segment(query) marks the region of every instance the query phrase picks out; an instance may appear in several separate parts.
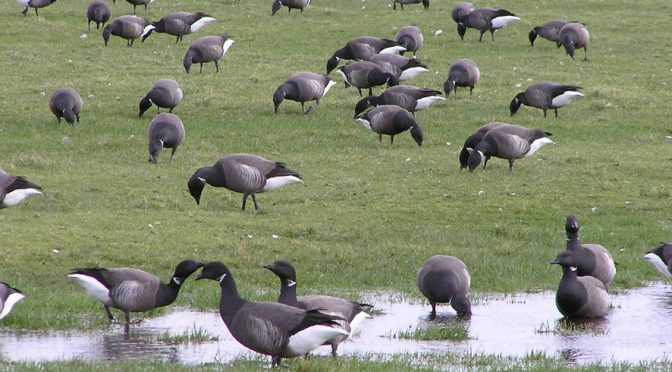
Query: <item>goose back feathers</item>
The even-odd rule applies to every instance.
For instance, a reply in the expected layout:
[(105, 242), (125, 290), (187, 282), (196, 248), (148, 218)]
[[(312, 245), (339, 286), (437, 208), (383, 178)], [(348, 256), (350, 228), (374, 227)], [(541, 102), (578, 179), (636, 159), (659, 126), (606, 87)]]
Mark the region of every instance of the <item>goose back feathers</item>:
[(110, 19), (112, 11), (110, 5), (106, 1), (102, 0), (95, 0), (90, 3), (87, 9), (86, 13), (88, 22), (88, 27), (89, 31), (91, 28), (90, 24), (92, 21), (96, 23), (96, 29), (99, 29), (101, 25), (105, 25), (106, 22)]
[(166, 33), (170, 35), (176, 36), (176, 43), (182, 40), (184, 35), (187, 35), (196, 32), (206, 25), (217, 20), (204, 12), (187, 13), (189, 12), (175, 12), (165, 16), (156, 22), (152, 22), (154, 28), (144, 35), (142, 41), (143, 41), (151, 35), (152, 31), (159, 33)]
[(466, 266), (460, 259), (452, 256), (437, 255), (431, 257), (425, 261), (419, 270), (416, 277), (417, 285), (420, 291), (429, 301), (432, 308), (431, 316), (436, 317), (436, 303), (449, 303), (456, 311), (458, 315), (471, 315), (471, 305), (467, 297), (470, 286), (470, 276)]
[(672, 244), (665, 242), (661, 242), (661, 245), (648, 251), (643, 257), (649, 262), (663, 275), (668, 278), (672, 277)]
[(312, 105), (306, 110), (304, 110), (304, 103), (310, 101), (316, 101), (316, 104), (319, 104), (321, 99), (336, 82), (329, 77), (325, 75), (308, 72), (300, 72), (291, 76), (280, 85), (273, 94), (274, 111), (277, 113), (280, 105), (284, 99), (300, 102), (303, 113), (308, 113), (315, 107)]
[(588, 31), (584, 24), (572, 22), (565, 25), (560, 29), (559, 34), (560, 41), (564, 47), (567, 54), (574, 60), (575, 49), (584, 48), (584, 60), (588, 60), (587, 53), (587, 48), (590, 42), (590, 36)]
[(83, 106), (83, 102), (81, 97), (77, 91), (72, 88), (67, 87), (58, 89), (50, 96), (49, 107), (51, 111), (56, 117), (59, 123), (61, 122), (61, 118), (64, 118), (70, 125), (74, 125), (75, 120), (79, 124), (79, 115)]
[(556, 294), (556, 305), (558, 309), (564, 316), (572, 318), (592, 318), (603, 317), (608, 313), (609, 307), (609, 297), (605, 285), (599, 280), (591, 276), (577, 276), (577, 270), (575, 256), (571, 251), (563, 251), (558, 254), (551, 264), (557, 264), (561, 266), (563, 270), (563, 275)]
[(1, 169), (0, 170), (0, 209), (16, 206), (20, 203), (29, 198), (38, 195), (42, 195), (42, 188), (38, 185), (28, 180), (24, 177), (10, 174)]
[(453, 62), (449, 68), (447, 80), (444, 83), (444, 91), (447, 97), (451, 91), (457, 92), (457, 87), (469, 87), (470, 91), (470, 97), (471, 99), (474, 87), (480, 81), (480, 71), (474, 61), (469, 59), (459, 59)]
[(213, 166), (200, 168), (192, 175), (188, 182), (189, 192), (199, 205), (201, 195), (206, 183), (216, 187), (222, 187), (243, 194), (242, 210), (244, 210), (248, 196), (252, 196), (255, 208), (259, 209), (256, 199), (256, 193), (271, 191), (292, 183), (303, 183), (303, 178), (298, 172), (286, 167), (284, 163), (268, 160), (259, 156), (248, 154), (232, 154), (224, 157), (217, 161)]
[(399, 3), (401, 7), (401, 10), (404, 10), (404, 5), (414, 4), (418, 4), (422, 3), (425, 10), (429, 8), (430, 4), (430, 0), (393, 0), (393, 10), (396, 10), (396, 4)]
[(154, 28), (150, 21), (133, 15), (126, 15), (117, 18), (103, 28), (102, 36), (104, 40), (105, 46), (107, 46), (111, 35), (120, 37), (127, 40), (127, 46), (132, 46), (134, 41), (134, 40), (146, 35), (148, 33)]
[(451, 12), (451, 16), (454, 22), (458, 24), (462, 22), (463, 17), (472, 12), (475, 8), (473, 4), (469, 2), (462, 2), (457, 4), (453, 7)]
[(155, 0), (125, 0), (129, 3), (133, 5), (133, 13), (135, 16), (136, 12), (136, 8), (139, 4), (140, 5), (144, 6), (145, 14), (146, 16), (147, 10), (147, 6)]
[(395, 105), (403, 108), (412, 113), (423, 109), (435, 103), (446, 100), (441, 96), (441, 92), (431, 89), (421, 88), (405, 85), (397, 85), (384, 90), (379, 96), (371, 95), (365, 97), (358, 102), (355, 107), (355, 118), (370, 106), (389, 105)]
[(387, 39), (382, 39), (375, 37), (365, 36), (349, 40), (345, 46), (337, 50), (327, 62), (326, 70), (328, 74), (336, 68), (341, 60), (348, 60), (367, 61), (375, 55), (381, 53), (385, 54), (392, 53), (397, 53), (405, 50), (405, 48), (395, 41)]
[(19, 290), (10, 286), (9, 284), (0, 281), (0, 320), (4, 318), (11, 312), (15, 305), (26, 296)]
[(513, 165), (516, 159), (530, 156), (542, 147), (553, 142), (548, 138), (551, 134), (540, 129), (530, 128), (514, 125), (500, 125), (487, 131), (480, 141), (470, 153), (468, 161), (468, 168), (472, 172), (481, 162), (485, 157), (484, 170), (490, 157), (496, 157), (509, 160), (509, 172), (513, 171)]
[(562, 20), (552, 20), (541, 25), (533, 27), (528, 35), (532, 48), (537, 37), (539, 36), (545, 39), (556, 43), (557, 47), (561, 47), (560, 37), (559, 33), (561, 28), (569, 22)]
[(200, 63), (200, 68), (199, 73), (202, 73), (203, 64), (209, 62), (214, 62), (216, 67), (216, 72), (219, 73), (219, 62), (231, 46), (235, 45), (235, 41), (231, 40), (228, 35), (221, 35), (217, 36), (209, 36), (200, 38), (192, 42), (183, 60), (183, 65), (187, 73), (189, 73), (192, 63)]
[(172, 109), (179, 105), (183, 97), (183, 92), (178, 82), (171, 79), (162, 79), (155, 82), (148, 93), (142, 98), (139, 104), (139, 118), (151, 107), (152, 103), (157, 106), (157, 115), (159, 112), (159, 108), (168, 108), (171, 113)]
[(398, 52), (402, 55), (407, 51), (411, 52), (415, 55), (418, 50), (422, 47), (424, 43), (424, 39), (420, 28), (415, 25), (409, 25), (401, 28), (397, 33), (394, 40), (407, 50)]
[(36, 16), (39, 16), (38, 12), (38, 8), (43, 8), (48, 6), (55, 2), (57, 0), (17, 0), (17, 2), (25, 6), (21, 13), (23, 16), (27, 16), (28, 8), (30, 7), (34, 8)]
[(602, 246), (597, 244), (582, 244), (579, 235), (580, 226), (578, 219), (575, 215), (568, 215), (566, 222), (566, 226), (567, 244), (566, 249), (574, 254), (574, 262), (573, 266), (577, 268), (576, 272), (580, 277), (587, 276), (591, 276), (601, 281), (607, 288), (613, 280), (616, 274), (616, 269), (614, 261), (608, 250)]
[(428, 67), (415, 58), (410, 58), (395, 54), (378, 54), (371, 57), (369, 61), (377, 64), (385, 72), (395, 76), (400, 81), (408, 80), (413, 78), (418, 75), (429, 72)]
[(509, 11), (504, 9), (486, 8), (479, 8), (474, 10), (461, 17), (457, 27), (459, 35), (463, 41), (467, 28), (473, 28), (479, 30), (480, 32), (479, 42), (482, 41), (482, 36), (486, 31), (490, 31), (492, 40), (494, 43), (494, 32), (512, 22), (520, 20), (521, 19)]
[(302, 14), (303, 10), (309, 6), (312, 0), (275, 0), (272, 4), (272, 15), (274, 15), (280, 10), (282, 6), (286, 6), (288, 9), (288, 14), (291, 14), (291, 9), (299, 9)]
[(556, 118), (558, 115), (557, 109), (566, 105), (578, 98), (585, 96), (578, 91), (583, 88), (579, 86), (571, 85), (566, 85), (555, 82), (540, 82), (530, 86), (523, 92), (517, 94), (510, 103), (510, 111), (512, 116), (517, 112), (521, 105), (524, 105), (538, 108), (542, 110), (545, 118), (549, 109), (554, 109)]
[(388, 84), (388, 86), (394, 86), (399, 84), (398, 79), (393, 75), (384, 71), (375, 63), (367, 61), (360, 61), (339, 67), (337, 73), (343, 78), (346, 88), (349, 86), (353, 86), (357, 88), (360, 96), (362, 96), (361, 88), (369, 88), (369, 95), (372, 95), (372, 87)]
[(476, 132), (468, 137), (465, 141), (459, 155), (459, 158), (461, 169), (467, 168), (468, 164), (468, 160), (471, 152), (482, 139), (483, 137), (489, 130), (502, 125), (510, 125), (502, 122), (490, 122), (478, 128)]
[(160, 151), (164, 148), (170, 148), (172, 150), (169, 162), (171, 162), (174, 155), (177, 149), (182, 142), (185, 135), (185, 129), (183, 124), (179, 117), (173, 114), (167, 113), (160, 113), (150, 122), (147, 133), (148, 139), (149, 163), (157, 163)]
[(424, 138), (422, 130), (418, 124), (408, 111), (401, 107), (393, 105), (380, 105), (360, 116), (356, 120), (367, 129), (379, 135), (379, 141), (382, 141), (382, 135), (391, 135), (391, 144), (393, 144), (394, 136), (407, 130), (410, 130), (411, 136), (418, 145), (421, 146)]

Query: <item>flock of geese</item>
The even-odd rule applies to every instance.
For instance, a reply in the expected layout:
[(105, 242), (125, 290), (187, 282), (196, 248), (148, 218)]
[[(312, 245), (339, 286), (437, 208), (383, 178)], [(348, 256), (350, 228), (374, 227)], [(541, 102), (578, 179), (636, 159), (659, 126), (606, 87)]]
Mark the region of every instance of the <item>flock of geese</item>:
[[(263, 266), (281, 279), (278, 303), (247, 301), (239, 296), (232, 273), (223, 263), (186, 260), (179, 263), (166, 284), (155, 275), (134, 268), (78, 268), (67, 275), (82, 286), (90, 296), (103, 304), (108, 318), (114, 319), (109, 307), (123, 310), (126, 332), (129, 328), (131, 312), (143, 312), (173, 303), (186, 279), (200, 269), (197, 279), (212, 279), (221, 286), (220, 315), (233, 337), (252, 351), (272, 356), (272, 366), (280, 365), (281, 359), (304, 355), (322, 345), (330, 345), (335, 356), (339, 343), (360, 330), (370, 305), (328, 296), (297, 297), (297, 275), (293, 265), (285, 260)], [(347, 86), (355, 87), (362, 98), (355, 104), (354, 119), (379, 136), (389, 135), (392, 143), (395, 135), (408, 131), (419, 147), (423, 141), (423, 132), (415, 118), (414, 113), (442, 100), (459, 87), (469, 88), (470, 97), (481, 76), (475, 61), (460, 58), (451, 64), (442, 91), (399, 84), (429, 70), (414, 56), (424, 43), (421, 28), (411, 25), (401, 28), (393, 40), (367, 36), (351, 39), (327, 60), (326, 75), (307, 71), (295, 73), (278, 86), (272, 97), (276, 114), (283, 100), (300, 102), (303, 113), (310, 113), (336, 83), (329, 75), (334, 69)], [(550, 263), (561, 265), (563, 272), (556, 296), (557, 309), (567, 317), (604, 317), (609, 310), (608, 287), (617, 273), (611, 254), (602, 245), (580, 243), (578, 218), (571, 214), (566, 221), (567, 247)], [(251, 195), (255, 209), (259, 209), (255, 194), (304, 181), (302, 176), (282, 163), (251, 154), (233, 154), (222, 157), (214, 165), (200, 168), (188, 179), (188, 190), (198, 204), (206, 184), (243, 194), (242, 210)], [(484, 125), (466, 139), (459, 156), (460, 166), (472, 171), (483, 162), (483, 169), (491, 157), (507, 159), (512, 172), (515, 160), (531, 155), (551, 141), (547, 131), (492, 121)], [(206, 13), (172, 13), (155, 22), (132, 15), (120, 16), (108, 24), (112, 10), (107, 1), (94, 0), (86, 10), (89, 29), (91, 21), (100, 29), (106, 46), (111, 35), (126, 39), (129, 47), (138, 38), (144, 40), (154, 32), (174, 35), (178, 44), (183, 37), (216, 20)], [(430, 303), (432, 317), (436, 316), (436, 304), (449, 303), (460, 316), (471, 316), (471, 305), (467, 297), (471, 279), (466, 265), (458, 258), (451, 256), (434, 256), (425, 261), (417, 274), (417, 287)], [(174, 79), (156, 81), (139, 103), (139, 118), (155, 104), (157, 113), (148, 126), (149, 162), (156, 163), (162, 148), (172, 149), (170, 160), (185, 137), (185, 128), (180, 118), (171, 112), (183, 100), (183, 91)], [(529, 86), (509, 103), (512, 116), (524, 105), (542, 109), (545, 118), (548, 110), (556, 110), (583, 96), (578, 85), (543, 82)], [(493, 43), (495, 31), (520, 18), (506, 9), (476, 8), (470, 3), (458, 3), (451, 12), (461, 39), (469, 28), (480, 31), (480, 42), (485, 32), (490, 32)], [(590, 34), (582, 23), (554, 20), (532, 28), (528, 36), (532, 47), (538, 36), (562, 46), (573, 59), (576, 48), (583, 48), (586, 60)], [(225, 34), (194, 39), (185, 55), (183, 65), (188, 74), (192, 65), (213, 62), (219, 72), (219, 61), (235, 42)], [(0, 208), (12, 207), (33, 196), (42, 195), (42, 188), (24, 177), (0, 171)], [(79, 123), (84, 101), (75, 89), (66, 86), (52, 93), (48, 106), (59, 122)], [(672, 276), (672, 244), (664, 243), (646, 253), (645, 258), (667, 277)], [(25, 294), (5, 283), (0, 283), (0, 320), (6, 316)], [(311, 0), (275, 0), (272, 5), (272, 15), (283, 6), (303, 12)], [(36, 12), (56, 0), (17, 0), (24, 6), (23, 16), (31, 6)], [(393, 0), (393, 7), (421, 3), (426, 10), (430, 0)], [(146, 7), (153, 0), (127, 0), (135, 9), (138, 4)], [(383, 85), (389, 86), (377, 96), (372, 89)], [(338, 68), (342, 60), (354, 61)], [(168, 113), (158, 113), (158, 108), (168, 109)], [(315, 104), (305, 108), (304, 104), (313, 100)], [(362, 89), (368, 89), (368, 96), (362, 96)], [(411, 51), (414, 57), (403, 56)]]

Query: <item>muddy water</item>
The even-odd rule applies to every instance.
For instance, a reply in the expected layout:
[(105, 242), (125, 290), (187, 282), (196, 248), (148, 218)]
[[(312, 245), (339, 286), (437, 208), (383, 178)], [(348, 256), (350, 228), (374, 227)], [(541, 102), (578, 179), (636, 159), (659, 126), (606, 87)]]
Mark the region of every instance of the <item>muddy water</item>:
[[(561, 316), (554, 306), (554, 292), (489, 296), (474, 302), (472, 319), (466, 321), (457, 319), (449, 307), (439, 306), (437, 319), (429, 320), (429, 305), (420, 302), (414, 303), (390, 301), (395, 296), (385, 295), (364, 296), (367, 302), (375, 304), (378, 313), (366, 322), (360, 335), (340, 345), (339, 354), (345, 355), (368, 354), (390, 354), (416, 352), (445, 352), (499, 354), (506, 356), (523, 356), (531, 352), (541, 352), (566, 358), (569, 364), (593, 362), (634, 361), (670, 358), (672, 354), (672, 333), (669, 326), (672, 319), (672, 288), (661, 284), (654, 284), (649, 287), (628, 291), (612, 296), (613, 309), (605, 319), (582, 323), (561, 322)], [(161, 360), (189, 364), (229, 361), (240, 355), (254, 355), (232, 338), (217, 313), (174, 309), (169, 313), (133, 326), (127, 336), (118, 325), (96, 332), (57, 331), (44, 332), (0, 330), (0, 358), (17, 361), (34, 361), (74, 359), (101, 360), (134, 359)], [(416, 341), (394, 337), (400, 332), (428, 326), (440, 326), (444, 324), (459, 325), (468, 329), (468, 339), (464, 341)], [(219, 340), (204, 343), (172, 345), (160, 340), (165, 333), (181, 335), (200, 328)], [(317, 350), (317, 354), (328, 355), (330, 350), (327, 346)]]

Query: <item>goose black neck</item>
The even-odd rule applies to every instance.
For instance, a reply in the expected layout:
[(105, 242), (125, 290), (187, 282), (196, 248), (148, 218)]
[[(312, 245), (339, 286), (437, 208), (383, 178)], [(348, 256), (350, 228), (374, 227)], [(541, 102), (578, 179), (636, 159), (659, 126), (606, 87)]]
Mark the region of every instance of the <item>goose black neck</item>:
[(223, 187), (227, 184), (224, 176), (222, 172), (217, 172), (215, 167), (204, 167), (196, 170), (195, 176), (205, 179), (207, 183), (213, 186), (218, 187)]
[(229, 273), (223, 279), (220, 283), (221, 292), (220, 303), (220, 314), (222, 318), (227, 325), (232, 321), (234, 316), (240, 308), (244, 305), (246, 301), (240, 297), (235, 281)]
[(156, 307), (166, 306), (173, 303), (176, 299), (178, 294), (181, 287), (181, 282), (180, 284), (176, 283), (172, 277), (168, 284), (161, 283), (157, 292), (156, 303)]
[(575, 252), (579, 251), (583, 248), (580, 240), (578, 232), (567, 232), (567, 246), (566, 244), (567, 250), (569, 250)]
[(295, 307), (299, 307), (299, 303), (297, 298), (296, 289), (296, 283), (290, 286), (289, 280), (285, 278), (281, 278), (281, 289), (279, 297), (278, 302), (283, 304)]

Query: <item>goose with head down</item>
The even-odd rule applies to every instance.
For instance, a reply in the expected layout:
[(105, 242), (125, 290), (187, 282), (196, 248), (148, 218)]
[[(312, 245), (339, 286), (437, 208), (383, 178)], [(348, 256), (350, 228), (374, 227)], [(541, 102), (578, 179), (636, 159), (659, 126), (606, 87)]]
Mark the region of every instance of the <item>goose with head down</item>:
[(517, 112), (521, 105), (529, 106), (541, 109), (545, 118), (547, 115), (547, 110), (551, 109), (555, 111), (555, 116), (558, 117), (558, 108), (562, 107), (572, 102), (576, 99), (585, 96), (578, 90), (583, 89), (579, 86), (573, 85), (567, 85), (555, 82), (546, 81), (534, 84), (530, 86), (523, 92), (518, 93), (512, 100), (509, 106), (511, 117)]
[(310, 101), (315, 101), (318, 106), (321, 98), (325, 96), (332, 86), (337, 83), (328, 76), (310, 72), (300, 72), (292, 75), (277, 88), (273, 95), (274, 111), (278, 114), (279, 105), (286, 99), (301, 103), (302, 111), (305, 115), (314, 109), (314, 105), (310, 105), (308, 109), (304, 109), (304, 103)]
[(436, 90), (405, 85), (396, 85), (385, 90), (379, 95), (370, 95), (361, 99), (355, 106), (355, 118), (370, 106), (389, 105), (395, 105), (405, 109), (413, 114), (418, 111), (428, 107), (431, 105), (446, 100), (441, 96), (441, 92)]
[(385, 54), (389, 54), (397, 53), (407, 50), (395, 41), (387, 39), (383, 39), (375, 37), (364, 36), (353, 39), (347, 42), (345, 46), (339, 49), (328, 59), (326, 68), (327, 74), (330, 74), (338, 65), (341, 60), (367, 61), (375, 55), (380, 53)]
[(409, 130), (414, 141), (421, 147), (424, 138), (422, 130), (416, 121), (406, 109), (395, 105), (380, 105), (365, 113), (356, 118), (356, 121), (363, 125), (367, 129), (379, 135), (379, 141), (382, 141), (382, 135), (387, 135), (391, 136), (391, 144), (393, 144), (394, 136), (405, 131)]
[(457, 27), (459, 35), (463, 41), (467, 28), (472, 28), (478, 30), (480, 33), (479, 42), (482, 41), (482, 37), (485, 32), (490, 31), (492, 40), (494, 43), (494, 32), (502, 28), (508, 24), (520, 20), (516, 15), (509, 11), (504, 9), (486, 8), (477, 8), (461, 17)]

